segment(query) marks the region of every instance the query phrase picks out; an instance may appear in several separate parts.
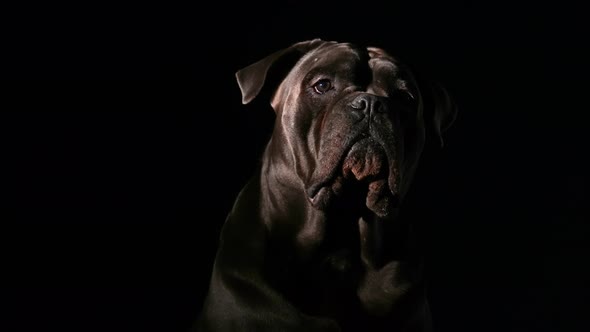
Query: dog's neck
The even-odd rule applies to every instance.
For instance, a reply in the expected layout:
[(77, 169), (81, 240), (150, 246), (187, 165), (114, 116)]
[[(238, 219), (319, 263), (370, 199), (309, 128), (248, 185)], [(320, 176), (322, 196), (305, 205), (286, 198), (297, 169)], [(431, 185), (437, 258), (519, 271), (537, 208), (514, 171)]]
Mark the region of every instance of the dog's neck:
[(326, 218), (325, 214), (312, 206), (305, 190), (305, 185), (295, 169), (293, 158), (282, 145), (287, 143), (280, 139), (273, 137), (267, 146), (264, 153), (257, 181), (260, 186), (260, 195), (261, 205), (265, 207), (260, 216), (270, 232), (281, 237), (280, 233), (293, 238), (289, 239), (298, 243), (298, 247), (311, 250), (323, 240), (324, 235)]

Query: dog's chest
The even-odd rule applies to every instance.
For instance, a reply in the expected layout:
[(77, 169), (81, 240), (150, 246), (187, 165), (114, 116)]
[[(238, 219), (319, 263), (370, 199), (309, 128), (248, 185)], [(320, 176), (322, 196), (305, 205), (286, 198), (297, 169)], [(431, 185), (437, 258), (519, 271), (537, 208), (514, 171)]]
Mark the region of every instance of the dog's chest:
[(319, 313), (325, 308), (336, 308), (334, 302), (346, 303), (354, 301), (361, 273), (360, 246), (358, 223), (350, 220), (330, 220), (312, 230), (303, 228), (300, 233), (289, 240), (276, 242), (275, 250), (271, 250), (273, 259), (268, 272), (273, 275), (272, 279), (276, 280), (278, 287), (294, 302)]

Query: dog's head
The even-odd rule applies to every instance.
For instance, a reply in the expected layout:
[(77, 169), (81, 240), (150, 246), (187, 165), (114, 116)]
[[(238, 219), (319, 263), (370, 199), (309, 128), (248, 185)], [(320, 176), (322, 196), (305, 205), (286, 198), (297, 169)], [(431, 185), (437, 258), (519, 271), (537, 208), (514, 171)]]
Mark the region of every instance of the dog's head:
[(442, 143), (441, 133), (448, 128), (455, 118), (456, 110), (445, 91), (437, 86), (422, 87), (410, 69), (380, 48), (355, 46), (351, 44), (315, 39), (298, 43), (277, 52), (237, 72), (236, 76), (242, 93), (243, 103), (249, 103), (266, 88), (272, 91), (271, 103), (277, 117), (269, 148), (278, 161), (294, 173), (312, 205), (318, 209), (327, 209), (333, 201), (355, 188), (354, 193), (362, 192), (366, 208), (380, 216), (385, 216), (396, 206), (407, 191), (429, 132)]

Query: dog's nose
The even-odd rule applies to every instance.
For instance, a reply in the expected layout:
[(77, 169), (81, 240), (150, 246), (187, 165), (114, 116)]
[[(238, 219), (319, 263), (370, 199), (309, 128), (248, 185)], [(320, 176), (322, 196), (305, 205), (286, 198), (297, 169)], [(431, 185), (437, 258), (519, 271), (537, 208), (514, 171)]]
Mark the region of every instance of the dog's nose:
[(385, 112), (385, 107), (384, 103), (380, 99), (380, 97), (368, 94), (359, 95), (350, 102), (350, 107), (356, 112), (363, 113), (366, 115), (373, 113), (380, 113)]

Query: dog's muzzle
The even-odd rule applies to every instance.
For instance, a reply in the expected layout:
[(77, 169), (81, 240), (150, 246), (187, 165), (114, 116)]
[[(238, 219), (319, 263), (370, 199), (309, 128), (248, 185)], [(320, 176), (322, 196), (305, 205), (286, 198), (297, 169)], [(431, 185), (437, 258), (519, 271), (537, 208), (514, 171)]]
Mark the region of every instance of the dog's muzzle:
[(354, 188), (354, 192), (363, 192), (366, 207), (375, 213), (381, 216), (387, 215), (388, 211), (397, 202), (399, 177), (398, 163), (393, 130), (393, 121), (389, 115), (388, 99), (366, 93), (359, 93), (349, 101), (344, 109), (349, 115), (337, 117), (334, 121), (344, 121), (343, 127), (353, 128), (351, 133), (333, 133), (342, 129), (336, 129), (325, 135), (343, 136), (347, 138), (340, 142), (335, 142), (341, 146), (330, 147), (321, 152), (331, 157), (323, 158), (331, 161), (327, 164), (322, 164), (321, 159), (312, 182), (307, 191), (308, 195), (313, 206), (319, 209), (326, 209), (335, 200), (345, 195), (349, 188)]

